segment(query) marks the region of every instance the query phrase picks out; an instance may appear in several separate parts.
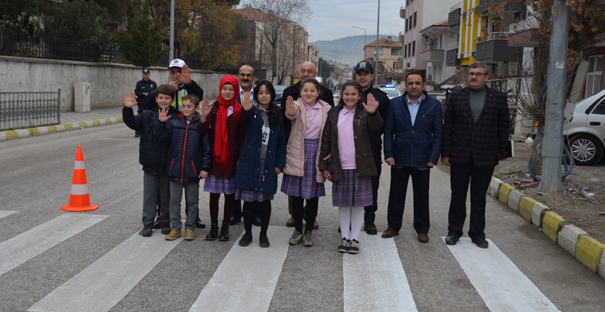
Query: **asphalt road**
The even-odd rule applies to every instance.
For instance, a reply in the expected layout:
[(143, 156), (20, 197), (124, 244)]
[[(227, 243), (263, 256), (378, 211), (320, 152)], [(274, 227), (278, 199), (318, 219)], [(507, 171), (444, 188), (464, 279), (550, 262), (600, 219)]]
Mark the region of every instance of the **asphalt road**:
[[(441, 239), (447, 234), (447, 209), (450, 197), (449, 177), (437, 169), (431, 172), (431, 241), (427, 244), (418, 243), (412, 224), (410, 192), (403, 227), (394, 240), (362, 235), (360, 255), (341, 255), (335, 251), (339, 241), (337, 209), (331, 206), (331, 184), (326, 184), (327, 196), (320, 199), (319, 230), (314, 231), (315, 247), (286, 246), (292, 229), (283, 228), (288, 217), (286, 196), (279, 192), (273, 202), (270, 235), (272, 247), (268, 250), (253, 247), (239, 248), (235, 241), (244, 229), (241, 223), (231, 228), (232, 240), (226, 243), (204, 241), (207, 230), (196, 230), (197, 240), (167, 242), (158, 231), (150, 238), (140, 238), (143, 175), (138, 160), (138, 139), (122, 124), (8, 141), (0, 143), (0, 311), (167, 311), (234, 311), (355, 311), (359, 310), (432, 311), (605, 311), (605, 280), (589, 270), (517, 214), (493, 198), (488, 197), (486, 237), (491, 241), (490, 249), (484, 250), (463, 242), (450, 248)], [(68, 203), (76, 149), (79, 144), (83, 149), (91, 201), (99, 210), (78, 214), (86, 217), (71, 217), (59, 208)], [(386, 229), (386, 207), (388, 198), (389, 170), (385, 164), (381, 181), (377, 225), (380, 232)], [(201, 219), (209, 224), (208, 195), (200, 190)]]

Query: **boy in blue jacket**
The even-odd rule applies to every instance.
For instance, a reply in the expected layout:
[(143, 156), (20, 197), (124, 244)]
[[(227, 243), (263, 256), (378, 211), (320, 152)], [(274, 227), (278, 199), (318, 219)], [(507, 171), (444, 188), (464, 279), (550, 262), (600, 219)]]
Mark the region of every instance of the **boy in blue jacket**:
[(182, 112), (174, 118), (169, 114), (169, 108), (160, 109), (157, 126), (153, 129), (155, 136), (162, 141), (170, 140), (170, 146), (167, 160), (167, 168), (170, 181), (170, 209), (171, 231), (165, 238), (172, 241), (181, 236), (181, 202), (183, 189), (185, 190), (186, 202), (188, 206), (185, 227), (185, 240), (193, 240), (199, 208), (199, 179), (205, 179), (212, 164), (209, 139), (207, 134), (202, 135), (197, 132), (197, 125), (202, 117), (198, 114), (199, 98), (195, 95), (191, 94), (182, 98)]
[(157, 122), (159, 113), (158, 109), (166, 109), (168, 115), (173, 116), (177, 116), (177, 111), (170, 106), (175, 96), (175, 90), (169, 85), (160, 85), (155, 92), (155, 102), (157, 102), (157, 107), (152, 110), (146, 110), (135, 116), (132, 107), (137, 104), (134, 92), (128, 92), (125, 97), (123, 112), (123, 121), (128, 127), (141, 133), (139, 148), (139, 161), (143, 168), (144, 173), (143, 188), (144, 194), (142, 220), (144, 227), (140, 234), (145, 237), (151, 237), (154, 219), (156, 215), (156, 208), (158, 205), (158, 192), (159, 190), (160, 208), (158, 219), (161, 225), (161, 230), (162, 234), (168, 234), (170, 231), (170, 221), (168, 205), (169, 197), (169, 179), (166, 172), (166, 162), (168, 150), (168, 143), (158, 141), (154, 136), (153, 132), (154, 126)]

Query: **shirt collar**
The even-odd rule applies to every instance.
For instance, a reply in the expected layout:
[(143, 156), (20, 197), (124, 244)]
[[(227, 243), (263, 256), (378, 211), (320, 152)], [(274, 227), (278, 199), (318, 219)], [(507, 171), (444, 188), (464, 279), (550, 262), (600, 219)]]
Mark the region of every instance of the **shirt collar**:
[(322, 105), (321, 105), (318, 100), (314, 106), (311, 106), (309, 105), (303, 101), (303, 105), (304, 104), (306, 109), (321, 109)]
[[(241, 86), (238, 88), (240, 88), (240, 92), (239, 90), (240, 95), (244, 95), (245, 93), (245, 92)], [(252, 87), (250, 91), (250, 95), (252, 95), (254, 91), (254, 87)]]

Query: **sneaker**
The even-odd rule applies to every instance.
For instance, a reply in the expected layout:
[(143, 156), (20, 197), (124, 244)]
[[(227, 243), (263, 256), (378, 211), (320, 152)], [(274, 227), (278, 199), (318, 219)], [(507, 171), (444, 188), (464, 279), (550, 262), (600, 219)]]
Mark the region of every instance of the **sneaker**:
[(303, 241), (303, 245), (306, 247), (312, 247), (314, 244), (312, 238), (312, 232), (309, 231), (304, 234)]
[(245, 247), (249, 245), (252, 241), (253, 240), (252, 235), (251, 233), (245, 233), (242, 237), (239, 242), (239, 246)]
[(268, 248), (270, 245), (268, 238), (266, 234), (260, 234), (259, 241), (259, 246), (262, 248)]
[(349, 241), (348, 242), (348, 253), (351, 254), (358, 254), (359, 252), (359, 243), (357, 240), (353, 239)]
[(184, 240), (191, 241), (195, 239), (194, 231), (189, 229), (185, 229), (185, 235)]
[(162, 223), (161, 226), (161, 232), (164, 236), (165, 235), (169, 234), (171, 230), (170, 223)]
[(181, 237), (181, 230), (171, 230), (169, 234), (164, 238), (167, 240), (172, 241), (179, 237)]
[(152, 230), (153, 224), (147, 224), (149, 225), (145, 225), (143, 229), (141, 230), (139, 234), (144, 237), (150, 237), (152, 234)]
[(338, 249), (337, 249), (339, 253), (347, 253), (348, 251), (348, 242), (346, 238), (342, 238), (342, 239), (339, 246), (338, 245)]
[(295, 230), (292, 235), (292, 236), (289, 241), (289, 244), (293, 246), (298, 244), (302, 241), (303, 235), (299, 232)]

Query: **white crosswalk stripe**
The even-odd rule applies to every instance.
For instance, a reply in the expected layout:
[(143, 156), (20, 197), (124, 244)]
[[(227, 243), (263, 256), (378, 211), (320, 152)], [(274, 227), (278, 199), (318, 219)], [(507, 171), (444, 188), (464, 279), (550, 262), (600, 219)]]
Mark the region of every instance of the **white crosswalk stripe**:
[(494, 312), (521, 311), (530, 311), (534, 312), (545, 311), (559, 311), (555, 305), (533, 284), (495, 244), (489, 240), (489, 248), (481, 249), (474, 245), (469, 238), (461, 238), (457, 245), (448, 246), (454, 256), (489, 309)]
[(62, 242), (93, 225), (108, 217), (104, 215), (72, 214), (71, 213), (61, 215), (12, 238), (4, 242), (0, 243), (0, 276), (7, 272), (38, 255)]
[(0, 210), (0, 218), (3, 218), (12, 214), (16, 213), (18, 211), (8, 211)]
[(377, 235), (367, 235), (363, 231), (360, 235), (361, 246), (359, 254), (355, 255), (343, 254), (343, 262), (344, 294), (343, 292), (344, 311), (417, 311), (407, 279), (393, 239), (384, 239)]

